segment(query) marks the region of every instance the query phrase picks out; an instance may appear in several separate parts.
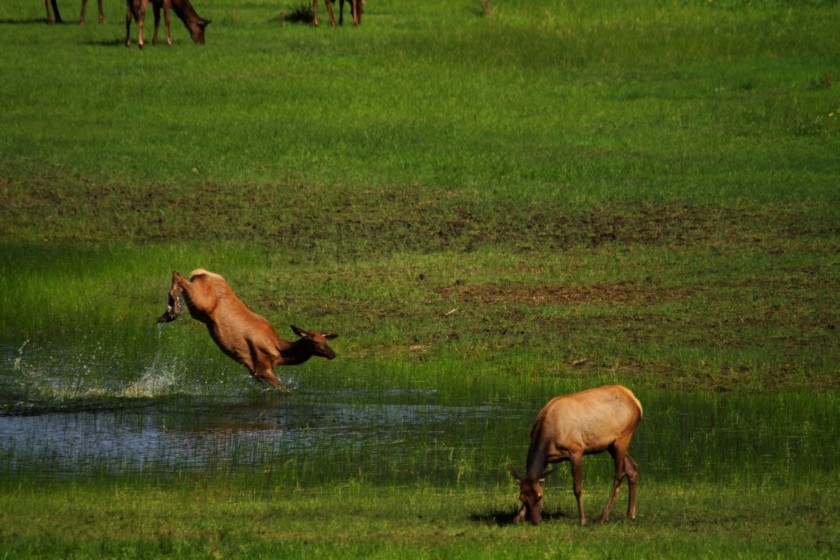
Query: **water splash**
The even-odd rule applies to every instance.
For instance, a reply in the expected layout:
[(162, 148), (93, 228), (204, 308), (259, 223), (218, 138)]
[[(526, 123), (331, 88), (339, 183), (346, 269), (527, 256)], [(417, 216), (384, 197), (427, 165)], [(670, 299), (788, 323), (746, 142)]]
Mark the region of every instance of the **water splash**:
[[(185, 371), (179, 360), (166, 356), (159, 335), (151, 363), (141, 355), (140, 360), (125, 355), (127, 346), (84, 341), (76, 345), (46, 344), (27, 340), (8, 349), (4, 359), (0, 361), (0, 371), (3, 375), (0, 385), (0, 413), (34, 412), (40, 410), (63, 410), (84, 409), (122, 399), (146, 399), (171, 396), (183, 390), (179, 385), (179, 372)], [(188, 393), (194, 393), (197, 387), (189, 387)]]
[(23, 357), (23, 353), (24, 349), (29, 342), (29, 339), (23, 341), (23, 342), (19, 348), (17, 354), (18, 354), (15, 358), (13, 364), (13, 371), (19, 371), (21, 366), (21, 361)]

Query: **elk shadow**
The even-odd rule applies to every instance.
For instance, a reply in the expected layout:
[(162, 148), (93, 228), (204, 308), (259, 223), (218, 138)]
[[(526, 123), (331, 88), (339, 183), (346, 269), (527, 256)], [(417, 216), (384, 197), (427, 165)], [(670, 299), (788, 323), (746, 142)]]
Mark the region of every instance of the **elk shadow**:
[(99, 40), (85, 40), (80, 43), (86, 46), (111, 47), (125, 46), (125, 38), (113, 38), (115, 39)]
[(311, 7), (309, 4), (302, 4), (295, 7), (291, 10), (287, 12), (282, 12), (273, 17), (271, 21), (279, 20), (280, 24), (288, 23), (297, 24), (301, 23), (306, 24), (312, 24), (314, 19)]
[[(479, 524), (501, 527), (516, 525), (515, 519), (518, 509), (511, 511), (509, 510), (470, 515), (470, 520)], [(543, 523), (561, 519), (569, 519), (570, 516), (562, 512), (543, 512), (542, 517)], [(526, 525), (530, 525), (530, 523), (523, 520), (521, 524)]]
[[(30, 25), (37, 24), (48, 25), (44, 16), (39, 18), (23, 19), (12, 19), (8, 18), (4, 19), (0, 19), (0, 25)], [(56, 22), (52, 25), (62, 25), (66, 22)]]

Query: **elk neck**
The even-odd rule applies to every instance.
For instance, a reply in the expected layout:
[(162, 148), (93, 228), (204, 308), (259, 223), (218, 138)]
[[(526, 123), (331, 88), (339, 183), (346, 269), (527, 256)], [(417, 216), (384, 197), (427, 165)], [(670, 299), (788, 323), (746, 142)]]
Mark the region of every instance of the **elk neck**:
[(278, 347), (280, 354), (280, 360), (277, 364), (290, 365), (295, 365), (300, 364), (308, 360), (313, 354), (307, 340), (302, 338), (294, 342), (291, 342), (281, 338)]
[(547, 466), (548, 465), (546, 452), (543, 443), (535, 441), (529, 448), (526, 466), (526, 477), (533, 480), (537, 480), (544, 473)]

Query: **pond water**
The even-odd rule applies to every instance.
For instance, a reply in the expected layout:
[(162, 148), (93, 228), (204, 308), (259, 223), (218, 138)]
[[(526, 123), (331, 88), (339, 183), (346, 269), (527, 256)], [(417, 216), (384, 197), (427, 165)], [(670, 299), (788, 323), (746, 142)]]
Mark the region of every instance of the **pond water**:
[(507, 417), (513, 420), (511, 411), (486, 406), (466, 407), (378, 402), (341, 402), (340, 395), (320, 394), (308, 395), (300, 394), (262, 403), (196, 403), (192, 401), (157, 403), (138, 408), (110, 409), (0, 416), (0, 449), (6, 469), (14, 471), (34, 468), (52, 476), (66, 476), (89, 470), (98, 470), (116, 474), (152, 469), (156, 470), (255, 465), (296, 457), (322, 455), (326, 449), (335, 458), (353, 458), (355, 469), (378, 472), (377, 462), (387, 461), (393, 468), (411, 458), (416, 469), (416, 449), (407, 454), (400, 451), (401, 447), (422, 445), (430, 453), (450, 446), (479, 445), (489, 424)]
[[(283, 469), (294, 478), (375, 477), (385, 480), (420, 478), (439, 481), (457, 480), (467, 464), (475, 467), (477, 450), (499, 462), (506, 457), (508, 444), (524, 457), (533, 410), (526, 406), (519, 407), (445, 403), (434, 390), (325, 391), (299, 387), (290, 395), (262, 389), (238, 368), (223, 361), (236, 374), (225, 380), (215, 376), (198, 376), (187, 368), (203, 367), (199, 361), (190, 360), (190, 366), (158, 352), (147, 364), (135, 364), (133, 378), (113, 369), (113, 358), (107, 350), (80, 351), (34, 344), (7, 344), (3, 350), (0, 396), (0, 471), (52, 478), (143, 473), (158, 476), (185, 471)], [(327, 463), (328, 471), (318, 466)]]
[[(427, 390), (328, 391), (299, 388), (291, 395), (256, 390), (247, 376), (236, 376), (230, 384), (212, 385), (179, 384), (180, 372), (168, 360), (146, 366), (139, 379), (114, 381), (95, 360), (87, 360), (85, 367), (68, 365), (62, 354), (51, 367), (47, 356), (39, 356), (38, 367), (29, 367), (19, 348), (7, 348), (0, 379), (0, 474), (60, 479), (77, 477), (137, 475), (166, 478), (188, 472), (276, 472), (292, 483), (340, 480), (374, 480), (388, 483), (497, 484), (509, 478), (505, 468), (509, 462), (523, 468), (532, 420), (547, 397), (528, 402), (465, 402)], [(749, 483), (786, 480), (794, 473), (836, 474), (834, 450), (823, 443), (840, 437), (838, 395), (758, 394), (741, 395), (673, 393), (642, 388), (635, 391), (645, 406), (645, 416), (630, 448), (644, 476), (661, 479)], [(612, 462), (604, 456), (585, 461), (586, 478), (610, 479)]]

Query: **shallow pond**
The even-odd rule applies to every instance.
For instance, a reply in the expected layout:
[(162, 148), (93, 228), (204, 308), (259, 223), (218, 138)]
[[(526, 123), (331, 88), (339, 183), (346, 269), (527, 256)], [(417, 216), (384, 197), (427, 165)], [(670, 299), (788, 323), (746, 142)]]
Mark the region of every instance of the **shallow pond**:
[[(147, 471), (162, 472), (190, 469), (246, 468), (305, 461), (328, 461), (330, 471), (391, 478), (407, 475), (438, 478), (436, 472), (471, 448), (484, 448), (487, 436), (506, 424), (522, 424), (524, 412), (488, 406), (461, 407), (383, 401), (381, 394), (366, 400), (362, 394), (300, 393), (292, 395), (267, 396), (260, 402), (229, 402), (174, 399), (121, 408), (0, 416), (0, 451), (6, 471), (34, 470), (45, 476), (72, 476), (86, 471), (117, 474)], [(527, 443), (519, 433), (520, 448)]]
[[(339, 480), (371, 480), (386, 483), (497, 484), (508, 479), (506, 464), (524, 465), (530, 427), (539, 408), (551, 395), (522, 402), (446, 398), (433, 390), (388, 390), (328, 391), (299, 387), (292, 395), (258, 391), (246, 375), (237, 375), (220, 384), (184, 383), (179, 363), (157, 358), (137, 369), (134, 378), (121, 379), (105, 370), (104, 359), (69, 360), (66, 351), (22, 350), (15, 345), (5, 346), (0, 379), (0, 474), (58, 478), (135, 475), (166, 477), (192, 472), (271, 472), (295, 484)], [(840, 438), (840, 408), (837, 394), (760, 394), (674, 393), (642, 387), (635, 389), (646, 411), (630, 450), (645, 477), (707, 482), (766, 483), (804, 475), (836, 475), (835, 451), (824, 443)], [(610, 479), (611, 463), (606, 455), (585, 461), (587, 479)]]

